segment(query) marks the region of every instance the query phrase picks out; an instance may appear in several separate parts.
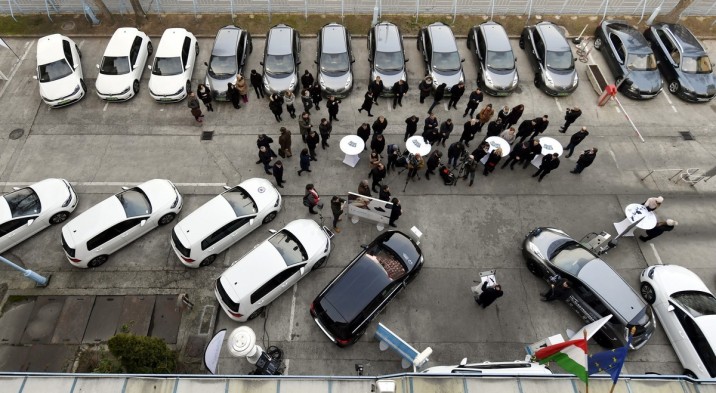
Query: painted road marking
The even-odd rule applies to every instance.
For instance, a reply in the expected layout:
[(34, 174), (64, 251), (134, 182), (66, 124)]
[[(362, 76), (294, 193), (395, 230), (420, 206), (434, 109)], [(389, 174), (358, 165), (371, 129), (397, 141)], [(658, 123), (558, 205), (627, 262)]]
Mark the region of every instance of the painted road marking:
[(292, 341), (292, 331), (294, 323), (295, 309), (296, 303), (297, 283), (293, 286), (291, 306), (291, 310), (289, 322), (289, 326), (287, 338), (287, 341)]
[(1, 98), (9, 85), (14, 76), (19, 69), (22, 62), (24, 61), (28, 54), (34, 43), (34, 41), (30, 41), (24, 53), (20, 59), (17, 62), (15, 66), (12, 70), (7, 80), (4, 84), (3, 88), (0, 91), (0, 98)]
[(558, 99), (556, 98), (558, 97), (554, 97), (555, 102), (559, 110), (559, 112), (562, 112), (563, 111)]
[(613, 159), (618, 170), (619, 170), (619, 166), (617, 161), (615, 153), (611, 150), (609, 150), (609, 152)]
[(108, 104), (110, 102), (106, 102), (103, 108), (103, 112), (107, 110)]
[(654, 245), (654, 244), (651, 243), (649, 244), (656, 258), (658, 266), (659, 265), (663, 265), (663, 263)]
[(666, 99), (669, 104), (674, 112), (678, 112), (678, 111), (669, 97), (669, 93), (664, 92), (666, 93), (662, 94)]

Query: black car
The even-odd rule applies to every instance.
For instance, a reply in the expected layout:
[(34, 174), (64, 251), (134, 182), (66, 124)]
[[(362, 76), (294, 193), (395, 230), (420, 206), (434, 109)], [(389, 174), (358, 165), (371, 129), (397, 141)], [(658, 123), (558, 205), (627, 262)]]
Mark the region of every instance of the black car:
[(281, 93), (287, 90), (295, 91), (298, 86), (298, 66), (300, 63), (300, 56), (301, 46), (299, 33), (291, 27), (284, 24), (278, 24), (270, 29), (266, 37), (266, 42), (263, 61), (260, 63), (263, 68), (263, 77), (264, 89), (268, 94)]
[(383, 96), (392, 96), (391, 87), (400, 80), (407, 82), (407, 75), (405, 64), (408, 60), (405, 56), (402, 37), (398, 27), (392, 23), (386, 22), (375, 24), (368, 34), (368, 59), (370, 63), (371, 71), (370, 81), (373, 81), (379, 75), (385, 87), (381, 94)]
[(477, 81), (484, 91), (493, 96), (506, 96), (512, 93), (518, 84), (519, 78), (516, 67), (516, 62), (508, 36), (503, 26), (493, 21), (489, 21), (471, 28), (468, 34), (467, 45), (470, 50), (475, 56), (478, 76)]
[(465, 80), (462, 65), (464, 59), (460, 57), (455, 38), (450, 27), (440, 22), (436, 22), (428, 26), (421, 28), (418, 38), (417, 45), (422, 54), (425, 64), (427, 74), (433, 79), (433, 89), (437, 88), (442, 82), (446, 84), (445, 94), (449, 96), (451, 87)]
[(616, 348), (626, 345), (628, 331), (633, 327), (637, 328), (630, 345), (632, 349), (638, 349), (645, 345), (654, 332), (656, 324), (652, 309), (624, 280), (617, 272), (578, 242), (562, 231), (554, 228), (538, 227), (529, 233), (523, 243), (523, 254), (529, 271), (547, 281), (556, 275), (569, 280), (572, 284), (570, 296), (565, 301), (585, 322), (590, 323), (610, 314), (611, 318), (594, 337), (599, 344), (607, 348)]
[(525, 27), (520, 36), (519, 45), (526, 52), (535, 75), (534, 84), (544, 92), (552, 96), (566, 96), (572, 93), (577, 88), (579, 80), (575, 66), (573, 55), (569, 44), (558, 26), (550, 22), (541, 22), (536, 25)]
[(678, 24), (656, 23), (644, 32), (644, 36), (649, 41), (658, 61), (657, 63), (671, 93), (676, 95), (687, 101), (694, 102), (708, 102), (716, 96), (716, 78), (713, 73), (713, 65), (703, 46), (688, 28)]
[(635, 99), (650, 99), (655, 97), (662, 91), (662, 80), (657, 68), (657, 63), (654, 54), (647, 41), (641, 33), (633, 27), (624, 22), (618, 21), (604, 21), (596, 28), (594, 43), (594, 48), (603, 52), (606, 61), (617, 81), (626, 78), (619, 88), (620, 92), (626, 96)]
[(346, 347), (356, 342), (365, 332), (369, 324), (408, 283), (416, 277), (423, 265), (423, 258), (420, 248), (410, 237), (398, 231), (389, 231), (380, 235), (357, 256), (316, 298), (311, 304), (310, 313), (323, 332), (339, 347)]

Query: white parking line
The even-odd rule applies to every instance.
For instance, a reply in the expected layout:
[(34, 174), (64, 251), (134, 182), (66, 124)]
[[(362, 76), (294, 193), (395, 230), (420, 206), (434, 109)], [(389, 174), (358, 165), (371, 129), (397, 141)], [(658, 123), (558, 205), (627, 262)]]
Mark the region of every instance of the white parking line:
[(665, 92), (663, 93), (665, 94), (661, 94), (664, 96), (671, 107), (673, 111), (678, 113), (678, 111), (671, 100), (669, 96), (669, 93)]
[(107, 110), (108, 104), (108, 102), (106, 102), (103, 108), (103, 112)]
[(619, 167), (616, 157), (615, 153), (611, 150), (609, 150), (609, 152), (613, 159), (617, 168), (618, 170), (619, 168)]
[(18, 60), (15, 66), (12, 70), (8, 78), (5, 82), (3, 87), (0, 91), (0, 98), (2, 97), (5, 91), (9, 85), (14, 76), (19, 69), (22, 62), (24, 61), (28, 54), (34, 43), (34, 41), (30, 41), (30, 42), (21, 58)]
[(285, 362), (285, 366), (284, 370), (283, 375), (289, 375), (289, 373), (290, 359), (285, 359), (284, 364)]
[(621, 114), (621, 111), (618, 106), (614, 106), (614, 110), (615, 109), (617, 113)]
[(291, 310), (289, 322), (289, 326), (287, 338), (287, 341), (292, 341), (292, 331), (294, 323), (295, 308), (296, 302), (297, 285), (296, 283), (293, 287), (292, 299), (291, 304)]
[(663, 265), (663, 263), (654, 245), (654, 244), (651, 243), (649, 244), (654, 254), (657, 261), (657, 264), (662, 265)]
[(82, 49), (83, 44), (84, 46), (85, 40), (83, 40), (78, 43), (78, 48)]
[(554, 97), (555, 102), (559, 110), (559, 112), (562, 112), (562, 108), (557, 97)]

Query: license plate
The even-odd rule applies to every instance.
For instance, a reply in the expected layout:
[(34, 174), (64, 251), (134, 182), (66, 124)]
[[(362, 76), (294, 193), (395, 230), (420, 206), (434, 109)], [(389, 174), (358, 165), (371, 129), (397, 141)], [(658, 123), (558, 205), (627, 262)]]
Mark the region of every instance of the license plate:
[(509, 94), (505, 92), (498, 92), (494, 95), (497, 96), (502, 96), (500, 97), (508, 96)]
[(107, 101), (115, 101), (119, 99), (113, 96), (111, 96), (107, 98)]
[(564, 96), (568, 96), (569, 94), (570, 93), (561, 92), (563, 93), (558, 93), (557, 96), (564, 97)]
[(172, 101), (172, 99), (170, 98), (160, 98), (160, 101)]
[(63, 100), (59, 102), (58, 105), (63, 105), (68, 103), (72, 100)]

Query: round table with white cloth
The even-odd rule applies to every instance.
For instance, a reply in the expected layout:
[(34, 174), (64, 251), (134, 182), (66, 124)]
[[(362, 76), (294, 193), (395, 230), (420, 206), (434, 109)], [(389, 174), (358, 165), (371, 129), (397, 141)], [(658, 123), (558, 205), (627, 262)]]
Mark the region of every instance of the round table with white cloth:
[(406, 148), (410, 154), (420, 154), (421, 156), (425, 156), (429, 154), (431, 150), (431, 145), (425, 142), (424, 138), (421, 136), (414, 136), (409, 138), (406, 142)]
[(345, 157), (343, 161), (347, 165), (348, 165), (354, 168), (360, 159), (358, 155), (360, 153), (365, 149), (365, 143), (362, 138), (356, 135), (347, 135), (341, 139), (339, 146), (340, 146), (341, 151), (345, 153)]
[(498, 148), (502, 148), (502, 153), (501, 157), (506, 157), (510, 152), (511, 147), (509, 143), (504, 139), (500, 137), (496, 136), (490, 136), (486, 140), (490, 146), (488, 155), (486, 155), (481, 159), (481, 163), (485, 164), (488, 158), (490, 153)]

